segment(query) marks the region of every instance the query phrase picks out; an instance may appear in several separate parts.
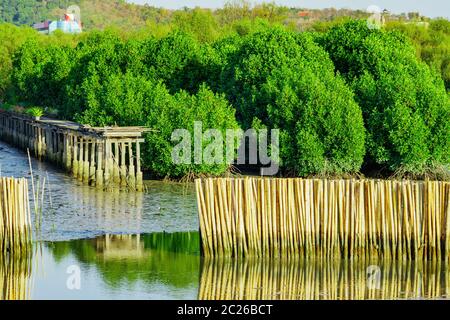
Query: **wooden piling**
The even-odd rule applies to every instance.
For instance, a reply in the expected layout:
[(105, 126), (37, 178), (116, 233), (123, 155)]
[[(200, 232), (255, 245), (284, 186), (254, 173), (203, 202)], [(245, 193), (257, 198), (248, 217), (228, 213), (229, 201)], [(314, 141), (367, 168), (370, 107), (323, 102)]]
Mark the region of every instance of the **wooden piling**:
[[(42, 118), (38, 120), (21, 114), (0, 110), (0, 138), (21, 148), (28, 149), (38, 158), (52, 162), (71, 172), (73, 176), (81, 181), (100, 187), (108, 187), (113, 184), (140, 191), (143, 189), (143, 180), (140, 161), (140, 143), (144, 142), (141, 135), (149, 129), (141, 127), (90, 127), (67, 121)], [(136, 151), (134, 155), (133, 143)]]
[(96, 148), (97, 144), (95, 140), (91, 140), (90, 145), (90, 151), (89, 174), (88, 183), (93, 186), (95, 186), (96, 172)]
[(104, 142), (101, 140), (97, 140), (97, 155), (96, 184), (97, 188), (103, 189), (103, 173), (104, 175), (103, 167), (104, 163), (103, 160), (104, 146)]
[(84, 155), (85, 157), (84, 148), (84, 138), (85, 137), (81, 136), (79, 138), (79, 146), (78, 150), (79, 150), (78, 156), (79, 154), (78, 165), (78, 172), (77, 179), (80, 181), (82, 181), (83, 177), (84, 165)]
[(111, 181), (110, 182), (111, 176), (111, 167), (112, 161), (111, 156), (112, 158), (111, 151), (111, 142), (107, 140), (105, 143), (105, 155), (104, 162), (105, 160), (104, 179), (104, 184), (108, 187)]
[(113, 164), (113, 182), (118, 185), (119, 183), (120, 185), (120, 173), (119, 154), (119, 143), (116, 141), (114, 141), (114, 145)]
[(79, 145), (78, 143), (78, 139), (77, 135), (72, 135), (73, 142), (72, 147), (73, 145), (73, 158), (72, 169), (73, 177), (75, 177), (75, 179), (78, 175), (78, 152)]
[(89, 183), (90, 171), (90, 159), (89, 155), (90, 145), (90, 139), (85, 139), (84, 148), (84, 157), (83, 176), (83, 182), (88, 183)]
[(131, 189), (135, 189), (136, 187), (136, 182), (134, 161), (133, 154), (132, 142), (130, 140), (128, 143), (129, 166), (128, 167), (128, 184)]
[(136, 142), (136, 187), (137, 191), (143, 191), (143, 174), (141, 168), (141, 157), (140, 159), (141, 154), (140, 145), (140, 141)]
[(126, 158), (126, 144), (123, 142), (121, 142), (120, 145), (120, 170), (121, 184), (122, 186), (126, 186), (127, 184), (127, 177)]

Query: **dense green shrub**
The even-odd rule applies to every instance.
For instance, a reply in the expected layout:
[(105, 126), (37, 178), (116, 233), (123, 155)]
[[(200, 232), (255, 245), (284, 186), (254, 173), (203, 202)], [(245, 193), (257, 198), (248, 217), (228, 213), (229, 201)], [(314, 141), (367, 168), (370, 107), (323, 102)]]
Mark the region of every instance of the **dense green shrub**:
[(450, 106), (442, 80), (423, 63), (416, 58), (415, 51), (406, 38), (399, 33), (367, 28), (365, 21), (352, 21), (332, 28), (327, 34), (319, 38), (319, 42), (327, 51), (335, 64), (336, 70), (342, 74), (354, 91), (357, 101), (362, 109), (367, 131), (367, 149), (369, 162), (382, 166), (387, 166), (392, 170), (401, 168), (407, 171), (419, 173), (430, 166), (438, 164), (448, 164), (450, 159)]
[(28, 27), (19, 27), (9, 24), (3, 23), (5, 24), (0, 24), (0, 100), (7, 99), (7, 95), (11, 85), (11, 74), (13, 66), (13, 56), (16, 50), (26, 41), (37, 37), (35, 31)]
[(277, 28), (248, 36), (240, 48), (231, 56), (222, 76), (223, 89), (237, 109), (238, 117), (245, 128), (250, 127), (256, 118), (269, 128), (277, 128), (281, 130), (280, 152), (283, 168), (298, 175), (350, 172), (358, 171), (362, 163), (364, 154), (364, 130), (361, 112), (354, 100), (351, 92), (340, 78), (334, 75), (333, 65), (324, 50), (315, 44), (310, 35), (292, 33)]
[[(219, 129), (225, 138), (226, 129), (233, 129), (238, 128), (234, 115), (234, 110), (222, 96), (213, 94), (206, 86), (201, 86), (196, 96), (180, 90), (175, 95), (171, 95), (163, 83), (151, 81), (139, 76), (135, 76), (130, 73), (124, 75), (116, 74), (108, 76), (104, 81), (102, 86), (91, 86), (87, 92), (87, 109), (76, 119), (81, 122), (99, 126), (110, 125), (143, 125), (156, 130), (147, 134), (144, 150), (144, 166), (157, 176), (162, 177), (182, 177), (189, 174), (196, 174), (207, 173), (216, 175), (224, 173), (230, 165), (225, 162), (214, 164), (194, 164), (194, 155), (193, 150), (191, 164), (175, 165), (172, 160), (173, 147), (179, 142), (171, 142), (172, 132), (176, 129), (186, 129), (193, 134), (194, 126), (194, 121), (201, 121), (204, 130), (215, 128)], [(206, 140), (204, 147), (209, 144)], [(192, 142), (192, 151), (194, 146)]]
[(148, 69), (148, 73), (154, 75), (155, 79), (163, 80), (170, 92), (173, 93), (183, 89), (195, 94), (199, 87), (209, 76), (205, 67), (209, 59), (208, 55), (212, 53), (209, 49), (209, 45), (200, 45), (193, 37), (186, 33), (177, 31), (170, 34), (166, 37), (150, 43), (145, 47), (145, 64)]
[(66, 101), (65, 86), (68, 77), (73, 64), (72, 56), (73, 50), (69, 47), (51, 44), (49, 45), (44, 45), (34, 40), (29, 40), (16, 52), (13, 64), (14, 68), (12, 76), (12, 80), (15, 87), (15, 95), (28, 103), (50, 107), (63, 105)]
[(389, 22), (386, 27), (389, 30), (399, 30), (411, 39), (416, 48), (416, 55), (419, 57), (431, 67), (441, 74), (445, 84), (447, 91), (450, 91), (450, 21), (441, 18), (432, 20), (429, 22), (429, 26), (419, 24), (399, 22)]
[[(228, 35), (210, 43), (219, 36), (212, 31), (203, 39), (194, 23), (205, 11), (178, 16), (179, 31), (168, 27), (166, 36), (158, 38), (151, 32), (130, 33), (114, 30), (87, 33), (74, 37), (60, 33), (51, 36), (29, 35), (30, 29), (0, 26), (0, 39), (6, 41), (0, 50), (0, 101), (22, 106), (39, 105), (48, 110), (57, 108), (57, 116), (93, 125), (144, 125), (159, 130), (149, 134), (144, 149), (144, 166), (157, 176), (179, 177), (191, 173), (223, 173), (228, 165), (173, 165), (171, 159), (172, 142), (170, 136), (174, 129), (186, 128), (192, 132), (194, 120), (203, 121), (204, 128), (228, 129), (237, 127), (235, 116), (244, 129), (254, 126), (281, 129), (281, 166), (289, 173), (300, 175), (354, 172), (359, 170), (367, 148), (366, 164), (404, 169), (409, 172), (420, 172), (432, 165), (449, 163), (449, 103), (441, 78), (417, 58), (414, 50), (405, 37), (397, 33), (368, 29), (363, 22), (349, 22), (337, 25), (324, 35), (292, 32), (282, 27), (273, 28), (267, 21), (249, 17), (231, 22)], [(437, 43), (448, 35), (447, 24), (435, 22), (429, 25), (437, 38), (427, 43)], [(438, 68), (445, 70), (446, 60), (444, 50), (429, 57)], [(17, 46), (11, 37), (3, 34), (9, 30), (13, 34), (19, 33)]]
[(67, 96), (66, 103), (62, 105), (62, 115), (68, 118), (73, 118), (80, 114), (87, 108), (89, 96), (88, 91), (95, 85), (99, 87), (103, 86), (103, 82), (109, 75), (124, 73), (129, 69), (136, 72), (140, 71), (142, 67), (139, 50), (134, 48), (133, 43), (129, 44), (113, 33), (109, 32), (95, 32), (79, 43), (75, 51), (74, 56), (75, 64), (71, 71), (66, 84)]

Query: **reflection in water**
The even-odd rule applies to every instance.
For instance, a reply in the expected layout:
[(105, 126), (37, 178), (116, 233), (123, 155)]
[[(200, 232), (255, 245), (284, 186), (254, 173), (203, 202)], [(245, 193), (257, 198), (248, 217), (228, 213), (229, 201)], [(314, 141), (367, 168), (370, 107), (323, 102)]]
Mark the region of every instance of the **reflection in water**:
[(360, 261), (326, 261), (322, 260), (298, 261), (278, 261), (248, 260), (243, 261), (229, 260), (214, 260), (208, 259), (204, 261), (199, 292), (199, 300), (219, 299), (228, 300), (246, 300), (250, 299), (259, 300), (323, 300), (399, 299), (438, 298), (449, 298), (450, 288), (450, 274), (448, 268), (443, 266), (439, 263), (425, 264), (410, 262), (395, 262), (387, 261), (378, 265), (372, 265), (368, 262)]
[[(33, 167), (33, 175), (42, 182), (46, 178), (45, 202), (43, 207), (42, 230), (35, 238), (45, 241), (55, 241), (91, 238), (108, 233), (135, 234), (149, 233), (165, 231), (172, 232), (198, 230), (198, 222), (195, 197), (193, 184), (169, 183), (158, 181), (145, 181), (147, 193), (106, 192), (87, 186), (73, 178), (65, 172), (49, 164), (32, 159)], [(14, 148), (0, 141), (0, 171), (4, 176), (29, 177), (30, 173), (28, 159), (25, 153)]]
[(30, 298), (31, 280), (31, 275), (32, 253), (31, 251), (27, 253), (23, 253), (20, 257), (11, 256), (8, 254), (0, 253), (0, 300), (26, 300)]
[[(335, 260), (239, 260), (201, 259), (199, 249), (200, 240), (198, 232), (156, 233), (144, 235), (107, 235), (92, 239), (45, 243), (39, 252), (26, 259), (3, 258), (0, 265), (0, 299), (196, 299), (251, 299), (260, 300), (283, 299), (385, 299), (450, 298), (450, 273), (447, 266), (436, 263), (425, 264), (410, 262), (379, 262)], [(77, 265), (81, 270), (81, 291), (69, 290), (66, 285), (68, 266)]]
[(129, 287), (138, 282), (151, 283), (160, 282), (175, 287), (193, 286), (198, 283), (200, 263), (199, 248), (199, 232), (186, 232), (184, 233), (157, 233), (145, 235), (107, 235), (94, 239), (49, 243), (48, 246), (56, 259), (60, 261), (70, 254), (76, 257), (77, 261), (86, 266), (95, 266), (98, 272), (109, 287), (118, 288)]
[[(0, 255), (0, 299), (140, 299), (282, 299), (383, 299), (406, 298), (449, 298), (450, 276), (448, 268), (438, 264), (425, 264), (384, 262), (373, 266), (366, 262), (284, 261), (240, 261), (204, 260), (202, 265), (199, 253), (199, 233), (193, 232), (167, 234), (159, 231), (198, 230), (198, 223), (195, 196), (192, 185), (157, 182), (145, 182), (148, 193), (102, 192), (78, 182), (71, 177), (50, 165), (33, 160), (34, 173), (49, 181), (39, 239), (49, 241), (86, 238), (107, 234), (131, 234), (152, 233), (140, 236), (118, 235), (107, 235), (94, 239), (57, 242), (47, 242), (37, 254), (20, 258)], [(4, 176), (29, 176), (28, 159), (24, 153), (0, 142), (0, 170)], [(66, 285), (68, 266), (77, 265), (81, 267), (82, 286), (80, 291), (69, 290)]]

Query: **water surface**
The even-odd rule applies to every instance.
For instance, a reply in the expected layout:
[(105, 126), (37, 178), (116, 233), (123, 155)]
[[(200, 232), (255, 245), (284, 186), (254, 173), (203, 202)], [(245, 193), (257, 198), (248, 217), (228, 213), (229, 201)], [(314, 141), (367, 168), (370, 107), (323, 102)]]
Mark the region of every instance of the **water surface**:
[[(32, 159), (32, 164), (36, 185), (46, 179), (41, 232), (35, 235), (36, 242), (33, 254), (19, 259), (0, 254), (0, 299), (261, 299), (265, 300), (276, 299), (448, 299), (450, 295), (450, 273), (448, 267), (440, 263), (428, 264), (409, 262), (374, 261), (280, 260), (213, 260), (201, 258), (195, 195), (192, 184), (167, 183), (155, 181), (145, 181), (148, 193), (104, 192), (85, 185), (53, 166)], [(27, 157), (24, 153), (0, 141), (0, 174), (5, 176), (30, 177), (30, 171)]]
[[(58, 168), (50, 164), (38, 161), (32, 157), (33, 175), (35, 179), (35, 184), (42, 184), (46, 178), (41, 231), (37, 236), (37, 240), (51, 241), (90, 238), (108, 233), (115, 234), (135, 234), (159, 232), (197, 231), (198, 225), (196, 202), (193, 184), (172, 183), (157, 181), (144, 181), (148, 192), (144, 193), (130, 192), (105, 192), (84, 184)], [(29, 160), (24, 152), (0, 141), (0, 176), (30, 177)]]
[[(178, 233), (156, 233), (145, 235), (106, 235), (92, 239), (42, 243), (28, 259), (3, 259), (0, 265), (0, 299), (201, 299), (283, 300), (362, 299), (446, 299), (450, 297), (450, 270), (442, 264), (423, 264), (411, 262), (367, 261), (291, 260), (212, 260), (200, 258), (199, 249), (199, 234), (195, 232)], [(79, 287), (74, 286), (73, 277), (79, 275)]]

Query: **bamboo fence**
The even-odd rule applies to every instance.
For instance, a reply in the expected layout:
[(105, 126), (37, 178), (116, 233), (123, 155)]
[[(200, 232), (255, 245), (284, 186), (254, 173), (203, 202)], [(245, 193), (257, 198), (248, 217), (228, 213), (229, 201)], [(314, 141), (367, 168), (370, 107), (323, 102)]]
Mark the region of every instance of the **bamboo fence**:
[(294, 257), (298, 256), (332, 258), (379, 257), (384, 259), (417, 260), (437, 260), (450, 258), (450, 186), (449, 182), (424, 181), (354, 180), (247, 178), (233, 178), (199, 179), (195, 181), (201, 233), (203, 255), (211, 257)]
[(378, 265), (371, 265), (370, 261), (343, 259), (339, 260), (317, 259), (308, 260), (304, 259), (290, 259), (286, 261), (279, 259), (228, 259), (205, 258), (203, 265), (198, 296), (199, 300), (355, 300), (430, 299), (442, 299), (450, 296), (450, 271), (447, 265), (438, 261), (427, 262), (409, 261), (386, 261)]
[(26, 179), (19, 179), (0, 177), (0, 252), (10, 252), (14, 254), (28, 250), (32, 240), (30, 211), (28, 189), (28, 183)]

